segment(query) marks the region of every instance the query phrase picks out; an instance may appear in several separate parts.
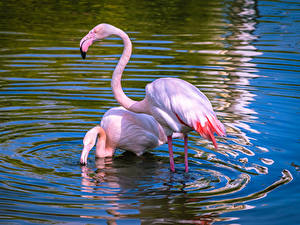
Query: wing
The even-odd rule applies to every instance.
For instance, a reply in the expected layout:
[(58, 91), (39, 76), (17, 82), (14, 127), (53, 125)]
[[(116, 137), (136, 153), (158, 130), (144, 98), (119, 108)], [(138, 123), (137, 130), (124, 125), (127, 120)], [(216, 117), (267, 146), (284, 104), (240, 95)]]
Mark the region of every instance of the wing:
[(210, 102), (204, 94), (197, 88), (191, 84), (183, 80), (175, 78), (162, 78), (156, 80), (150, 84), (147, 85), (146, 90), (146, 98), (153, 106), (154, 117), (163, 125), (167, 125), (175, 132), (184, 132), (187, 127), (194, 129), (204, 138), (212, 140), (216, 147), (216, 142), (213, 133), (216, 133), (221, 136), (225, 135), (225, 130), (223, 125), (217, 118)]

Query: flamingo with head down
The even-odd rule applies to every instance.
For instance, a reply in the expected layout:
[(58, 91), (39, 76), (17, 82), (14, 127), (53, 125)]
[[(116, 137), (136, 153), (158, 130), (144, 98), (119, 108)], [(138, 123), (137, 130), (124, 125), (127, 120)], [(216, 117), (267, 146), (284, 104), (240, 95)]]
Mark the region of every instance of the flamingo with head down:
[(215, 133), (220, 136), (225, 136), (226, 132), (222, 123), (218, 120), (210, 102), (206, 96), (197, 88), (188, 82), (177, 78), (161, 78), (154, 81), (146, 86), (146, 94), (144, 99), (140, 101), (135, 101), (126, 96), (122, 89), (121, 80), (122, 74), (130, 58), (132, 50), (132, 44), (127, 34), (122, 30), (111, 25), (102, 23), (93, 28), (86, 36), (81, 39), (80, 44), (80, 49), (83, 60), (85, 58), (89, 47), (96, 41), (101, 40), (113, 35), (119, 36), (123, 40), (124, 48), (122, 55), (112, 75), (111, 86), (116, 100), (125, 108), (136, 113), (143, 113), (151, 115), (161, 124), (167, 136), (171, 171), (175, 172), (172, 145), (172, 134), (175, 132), (184, 134), (185, 170), (188, 173), (187, 137), (187, 133), (193, 130), (197, 131), (201, 136), (212, 141), (217, 150), (217, 144), (213, 133)]
[[(136, 113), (127, 110), (122, 107), (116, 107), (108, 110), (102, 118), (100, 126), (98, 125), (90, 129), (86, 134), (83, 140), (84, 147), (83, 148), (80, 161), (81, 165), (86, 165), (89, 152), (96, 143), (96, 150), (95, 154), (96, 158), (113, 157), (116, 148), (130, 151), (139, 156), (143, 154), (147, 150), (152, 149), (167, 142), (167, 138), (162, 127), (153, 117), (146, 114)], [(182, 137), (182, 134), (173, 133), (173, 138), (178, 138)]]

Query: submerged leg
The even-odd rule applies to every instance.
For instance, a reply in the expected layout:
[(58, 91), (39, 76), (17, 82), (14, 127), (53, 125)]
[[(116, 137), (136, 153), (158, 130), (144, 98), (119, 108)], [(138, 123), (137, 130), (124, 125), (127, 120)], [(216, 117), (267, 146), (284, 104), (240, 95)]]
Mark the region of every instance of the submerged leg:
[(172, 144), (172, 136), (168, 136), (167, 138), (168, 142), (169, 155), (170, 163), (170, 168), (172, 172), (175, 172), (174, 163), (173, 155)]
[(184, 136), (184, 147), (185, 161), (185, 171), (187, 174), (188, 170), (188, 146), (187, 148), (188, 137), (186, 133)]

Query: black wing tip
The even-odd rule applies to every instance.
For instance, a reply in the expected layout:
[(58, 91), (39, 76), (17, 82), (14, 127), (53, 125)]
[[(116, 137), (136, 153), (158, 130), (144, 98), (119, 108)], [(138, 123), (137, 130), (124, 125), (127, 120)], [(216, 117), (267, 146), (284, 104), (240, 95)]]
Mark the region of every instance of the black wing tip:
[(80, 51), (82, 59), (85, 59), (86, 57), (86, 52), (82, 51), (82, 48), (80, 46)]

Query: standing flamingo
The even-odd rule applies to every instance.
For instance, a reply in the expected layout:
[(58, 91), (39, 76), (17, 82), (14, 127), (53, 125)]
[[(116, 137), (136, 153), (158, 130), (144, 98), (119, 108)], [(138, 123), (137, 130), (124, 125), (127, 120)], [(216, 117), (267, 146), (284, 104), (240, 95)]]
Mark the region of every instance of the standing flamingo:
[[(130, 151), (139, 156), (143, 154), (146, 150), (154, 148), (167, 142), (167, 138), (162, 127), (152, 116), (146, 114), (130, 112), (122, 107), (116, 107), (108, 110), (103, 117), (100, 126), (98, 125), (88, 131), (83, 140), (84, 147), (83, 148), (80, 161), (81, 165), (87, 164), (87, 159), (89, 152), (93, 147), (97, 139), (96, 152), (95, 156), (101, 158), (108, 157), (112, 157), (116, 148)], [(182, 134), (174, 133), (172, 138), (178, 138), (182, 137)]]
[(210, 102), (204, 94), (197, 88), (191, 84), (183, 80), (176, 78), (161, 78), (154, 81), (146, 86), (146, 95), (144, 99), (140, 101), (135, 101), (126, 96), (122, 89), (121, 82), (122, 74), (130, 58), (132, 50), (132, 44), (127, 34), (120, 29), (108, 24), (103, 23), (96, 26), (84, 37), (80, 40), (80, 49), (83, 60), (86, 56), (87, 50), (94, 42), (108, 37), (112, 35), (118, 36), (123, 40), (124, 48), (122, 55), (113, 73), (111, 84), (115, 99), (125, 108), (136, 113), (145, 113), (153, 116), (162, 126), (167, 136), (171, 171), (175, 172), (172, 145), (172, 134), (176, 132), (184, 134), (185, 172), (188, 172), (187, 138), (187, 133), (193, 130), (197, 131), (201, 136), (212, 141), (217, 150), (217, 144), (213, 133), (215, 133), (220, 136), (226, 136), (224, 125), (217, 119)]

